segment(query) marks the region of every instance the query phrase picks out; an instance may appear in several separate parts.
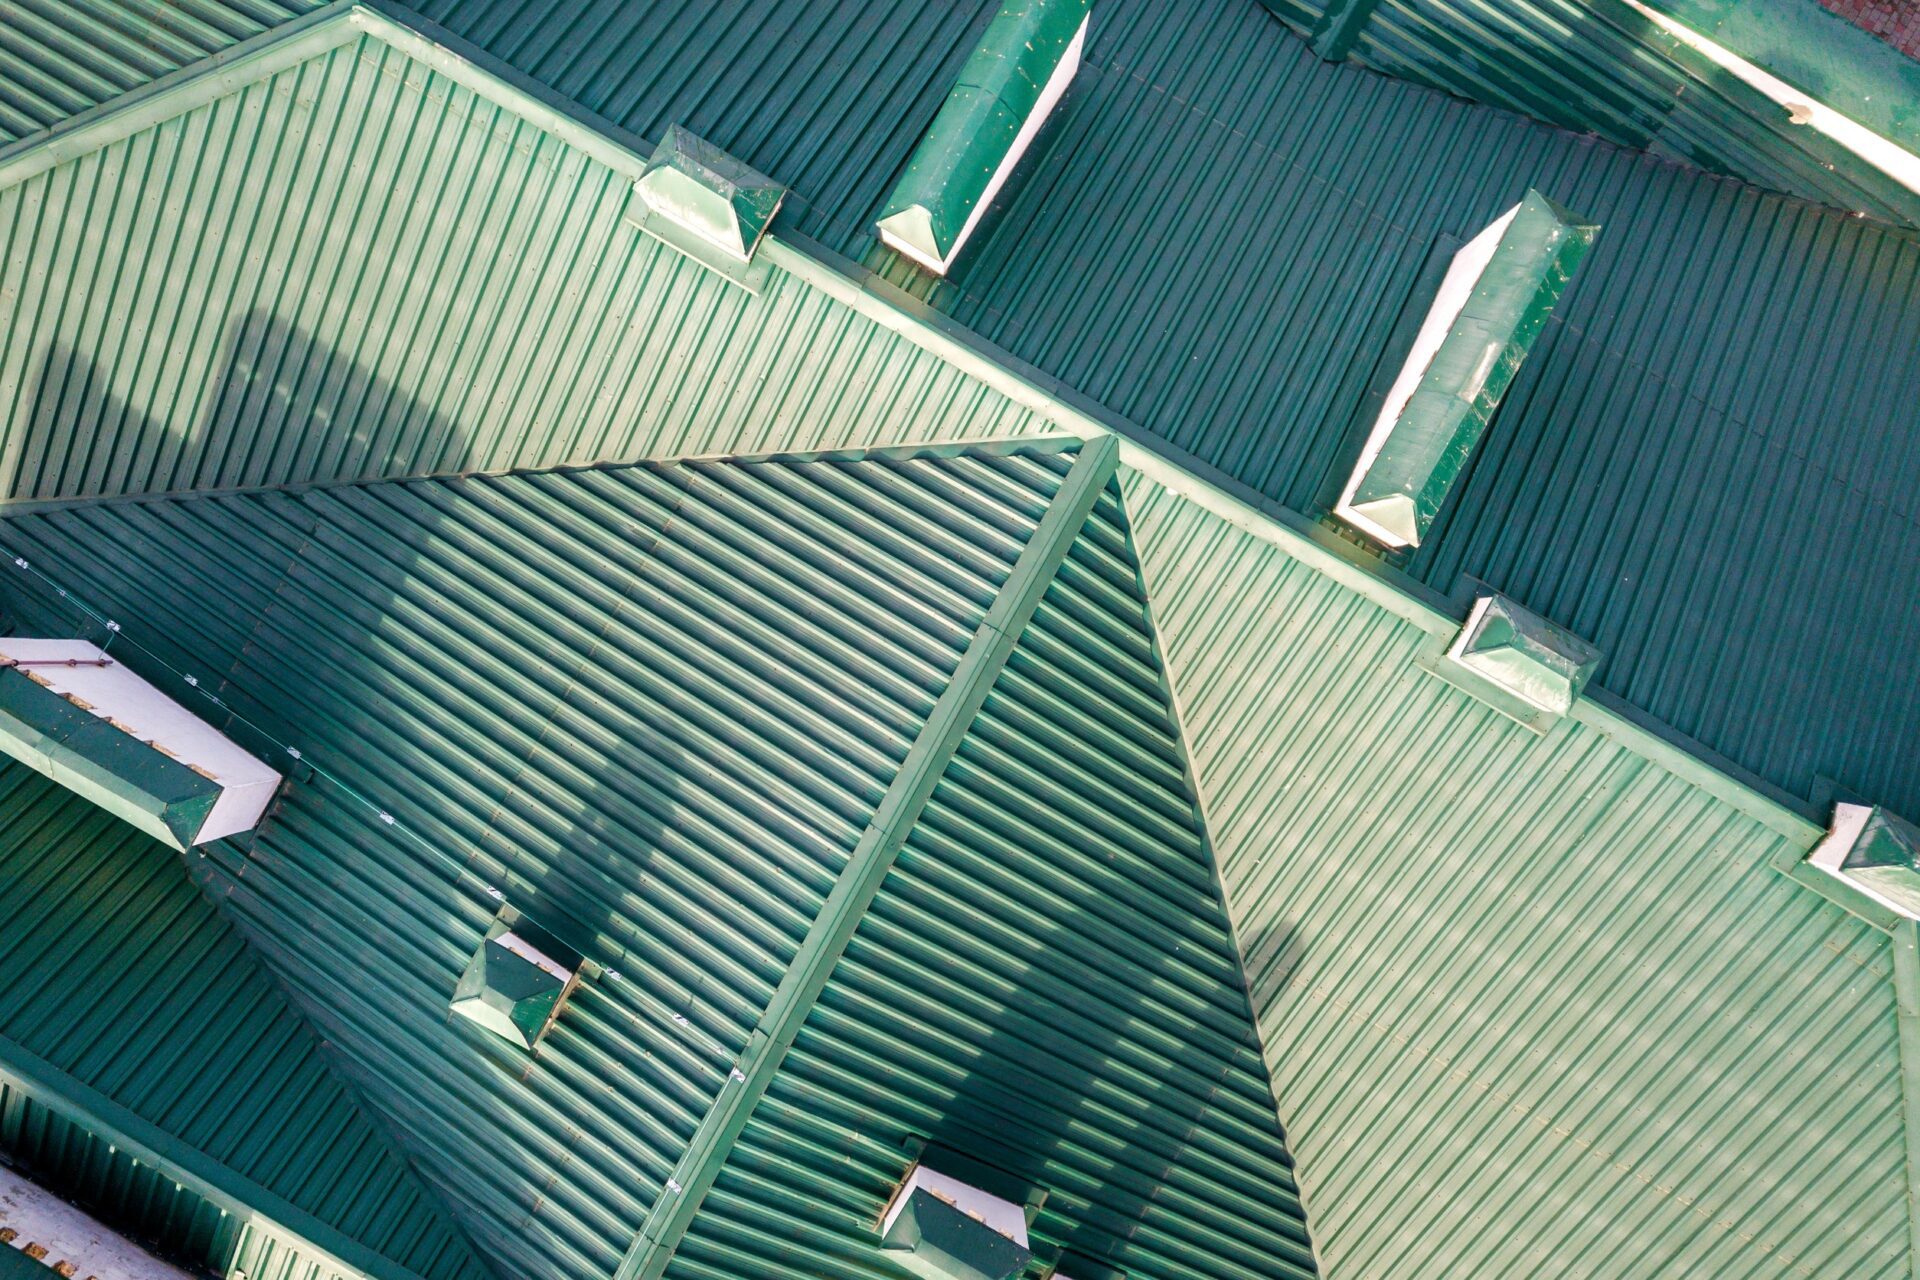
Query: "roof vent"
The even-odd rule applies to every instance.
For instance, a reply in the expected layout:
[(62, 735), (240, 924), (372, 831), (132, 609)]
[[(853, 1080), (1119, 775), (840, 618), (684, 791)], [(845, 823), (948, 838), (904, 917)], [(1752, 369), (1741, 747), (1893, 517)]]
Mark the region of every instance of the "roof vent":
[(787, 189), (722, 150), (676, 125), (670, 127), (633, 189), (635, 200), (627, 218), (640, 230), (756, 294), (764, 280), (766, 268), (753, 269), (755, 253), (783, 200)]
[(1849, 803), (1837, 804), (1829, 833), (1808, 857), (1812, 864), (1845, 880), (1884, 905), (1909, 918), (1920, 919), (1920, 829), (1880, 807)]
[(943, 277), (1078, 71), (1090, 16), (1090, 0), (1005, 0), (917, 148), (883, 211), (877, 229), (883, 243)]
[(881, 1222), (882, 1248), (900, 1267), (927, 1280), (1007, 1280), (1021, 1271), (1030, 1260), (1027, 1208), (934, 1169), (923, 1161), (916, 1164), (890, 1204)]
[(1370, 537), (1392, 548), (1418, 547), (1552, 309), (1599, 231), (1533, 190), (1524, 200), (1457, 251), (1335, 508), (1335, 514)]
[(579, 980), (583, 958), (549, 934), (507, 909), (496, 917), (458, 982), (452, 1001), (452, 1011), (520, 1047), (532, 1051), (548, 1031)]
[(1530, 728), (1543, 730), (1571, 710), (1600, 660), (1597, 648), (1502, 595), (1487, 595), (1477, 598), (1468, 619), (1433, 669), (1447, 680)]
[(252, 830), (257, 825), (281, 783), (280, 775), (94, 645), (81, 640), (0, 638), (0, 750), (178, 850)]

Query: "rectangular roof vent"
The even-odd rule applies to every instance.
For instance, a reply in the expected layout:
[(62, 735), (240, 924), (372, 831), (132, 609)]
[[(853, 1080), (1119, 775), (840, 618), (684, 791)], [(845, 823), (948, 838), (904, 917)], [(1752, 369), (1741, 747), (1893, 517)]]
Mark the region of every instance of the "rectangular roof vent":
[(966, 64), (887, 202), (876, 229), (883, 243), (943, 277), (1078, 71), (1090, 17), (1090, 0), (1006, 0)]
[(1418, 547), (1550, 313), (1590, 247), (1599, 230), (1531, 189), (1523, 200), (1457, 251), (1398, 377), (1392, 385), (1336, 507), (1335, 514), (1371, 538), (1393, 548)]
[(1573, 708), (1600, 660), (1598, 648), (1502, 595), (1491, 594), (1478, 597), (1465, 623), (1432, 669), (1453, 684), (1528, 727), (1542, 731)]
[(0, 638), (0, 750), (178, 850), (252, 830), (258, 824), (281, 783), (282, 776), (94, 645), (81, 640)]
[(765, 175), (678, 125), (671, 126), (633, 187), (634, 202), (627, 219), (645, 233), (757, 294), (767, 272), (754, 269), (754, 255), (785, 197), (786, 189)]
[(1030, 1260), (1027, 1208), (922, 1163), (917, 1163), (890, 1203), (881, 1223), (882, 1249), (900, 1266), (925, 1280), (1006, 1280), (1022, 1271)]
[(549, 1030), (581, 977), (582, 957), (554, 937), (508, 909), (495, 918), (459, 980), (452, 1001), (452, 1011), (525, 1050), (532, 1051)]
[(1829, 833), (1808, 857), (1812, 864), (1848, 882), (1877, 901), (1906, 917), (1920, 919), (1920, 829), (1880, 807), (1842, 802), (1836, 806)]

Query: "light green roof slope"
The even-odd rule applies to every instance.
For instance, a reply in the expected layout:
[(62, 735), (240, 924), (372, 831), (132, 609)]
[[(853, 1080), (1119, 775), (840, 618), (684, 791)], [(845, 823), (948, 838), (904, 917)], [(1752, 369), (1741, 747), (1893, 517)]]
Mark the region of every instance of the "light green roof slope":
[[(197, 871), (323, 1033), (474, 1241), (507, 1275), (596, 1277), (611, 1271), (747, 1036), (1066, 466), (1058, 453), (1010, 457), (641, 467), (84, 506), (8, 521), (7, 546), (126, 622), (126, 631), (302, 758), (282, 809), (254, 837), (213, 847)], [(452, 987), (494, 910), (493, 890), (612, 972), (586, 982), (534, 1059), (448, 1015)], [(37, 592), (21, 611), (58, 634), (87, 623), (58, 598)]]
[(614, 144), (575, 146), (348, 22), (344, 12), (305, 35), (290, 67), (249, 83), (260, 69), (233, 68), (212, 101), (48, 168), (32, 154), (0, 171), (0, 496), (49, 498), (487, 470), (577, 462), (1037, 434), (1029, 415), (901, 339), (776, 271), (766, 296), (756, 299), (624, 222), (629, 183), (644, 160)]
[(1420, 668), (1446, 622), (1409, 601), (1390, 611), (1289, 551), (1132, 475), (1127, 488), (1143, 563), (1266, 1046), (1329, 1276), (1909, 1276), (1913, 1261), (1900, 1051), (1890, 937), (1775, 870), (1818, 838), (1809, 824), (1723, 781), (1591, 702), (1540, 738)]
[(888, 1280), (899, 1273), (873, 1251), (874, 1226), (922, 1141), (962, 1151), (1049, 1193), (1032, 1229), (1043, 1259), (1064, 1249), (1142, 1280), (1257, 1280), (1314, 1275), (1313, 1255), (1207, 847), (1193, 804), (1116, 486), (1096, 506), (937, 788), (670, 1269), (669, 1280), (720, 1280), (827, 1275)]
[(234, 1177), (288, 1202), (423, 1280), (469, 1280), (487, 1274), (357, 1099), (338, 1082), (313, 1035), (233, 929), (194, 887), (177, 854), (28, 768), (10, 761), (0, 766), (0, 1085), (0, 1152), (68, 1194), (115, 1202), (160, 1243), (224, 1274), (230, 1266), (262, 1280), (291, 1265), (325, 1266), (269, 1221), (228, 1213), (131, 1160), (64, 1104), (70, 1095), (45, 1090), (43, 1076), (71, 1082), (222, 1164)]

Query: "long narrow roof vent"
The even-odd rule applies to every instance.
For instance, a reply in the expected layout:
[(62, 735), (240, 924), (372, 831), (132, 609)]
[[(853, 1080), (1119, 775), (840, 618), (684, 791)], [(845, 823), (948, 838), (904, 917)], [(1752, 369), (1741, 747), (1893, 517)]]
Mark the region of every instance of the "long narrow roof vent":
[(1542, 731), (1572, 709), (1601, 659), (1596, 647), (1506, 597), (1492, 593), (1478, 597), (1466, 621), (1433, 669), (1444, 678), (1526, 726)]
[(917, 1163), (887, 1208), (881, 1224), (882, 1248), (899, 1266), (926, 1280), (1005, 1280), (1019, 1273), (1030, 1261), (1027, 1208), (922, 1163)]
[(251, 830), (259, 823), (281, 782), (280, 775), (91, 643), (76, 640), (0, 638), (0, 749), (174, 848), (183, 849)]
[(525, 1050), (533, 1050), (549, 1030), (581, 977), (582, 957), (549, 934), (508, 910), (495, 918), (458, 982), (452, 1001), (452, 1011)]
[(876, 230), (885, 244), (943, 277), (1078, 71), (1090, 18), (1090, 0), (1006, 0), (967, 62), (885, 206)]
[(753, 269), (756, 250), (785, 197), (786, 188), (719, 148), (676, 125), (670, 127), (633, 189), (635, 200), (628, 219), (645, 233), (757, 294), (766, 271)]
[(1847, 881), (1887, 907), (1907, 917), (1920, 919), (1920, 829), (1880, 807), (1849, 803), (1837, 804), (1829, 833), (1808, 857), (1811, 864)]
[(1553, 308), (1600, 230), (1532, 190), (1524, 199), (1457, 251), (1335, 508), (1335, 514), (1375, 540), (1395, 549), (1419, 545)]

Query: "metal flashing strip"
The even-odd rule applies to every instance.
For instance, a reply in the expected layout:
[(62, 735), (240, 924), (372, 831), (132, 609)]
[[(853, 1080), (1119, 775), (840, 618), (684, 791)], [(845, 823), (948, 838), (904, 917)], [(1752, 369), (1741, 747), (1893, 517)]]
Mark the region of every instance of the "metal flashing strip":
[(758, 1103), (764, 1095), (923, 810), (1096, 503), (1118, 468), (1118, 440), (1110, 436), (1084, 446), (970, 643), (753, 1031), (727, 1085), (699, 1126), (616, 1273), (617, 1280), (659, 1280)]
[(119, 1148), (244, 1223), (257, 1222), (340, 1274), (358, 1280), (421, 1280), (413, 1272), (385, 1258), (312, 1215), (236, 1173), (7, 1038), (0, 1035), (0, 1079), (37, 1099), (80, 1127)]

